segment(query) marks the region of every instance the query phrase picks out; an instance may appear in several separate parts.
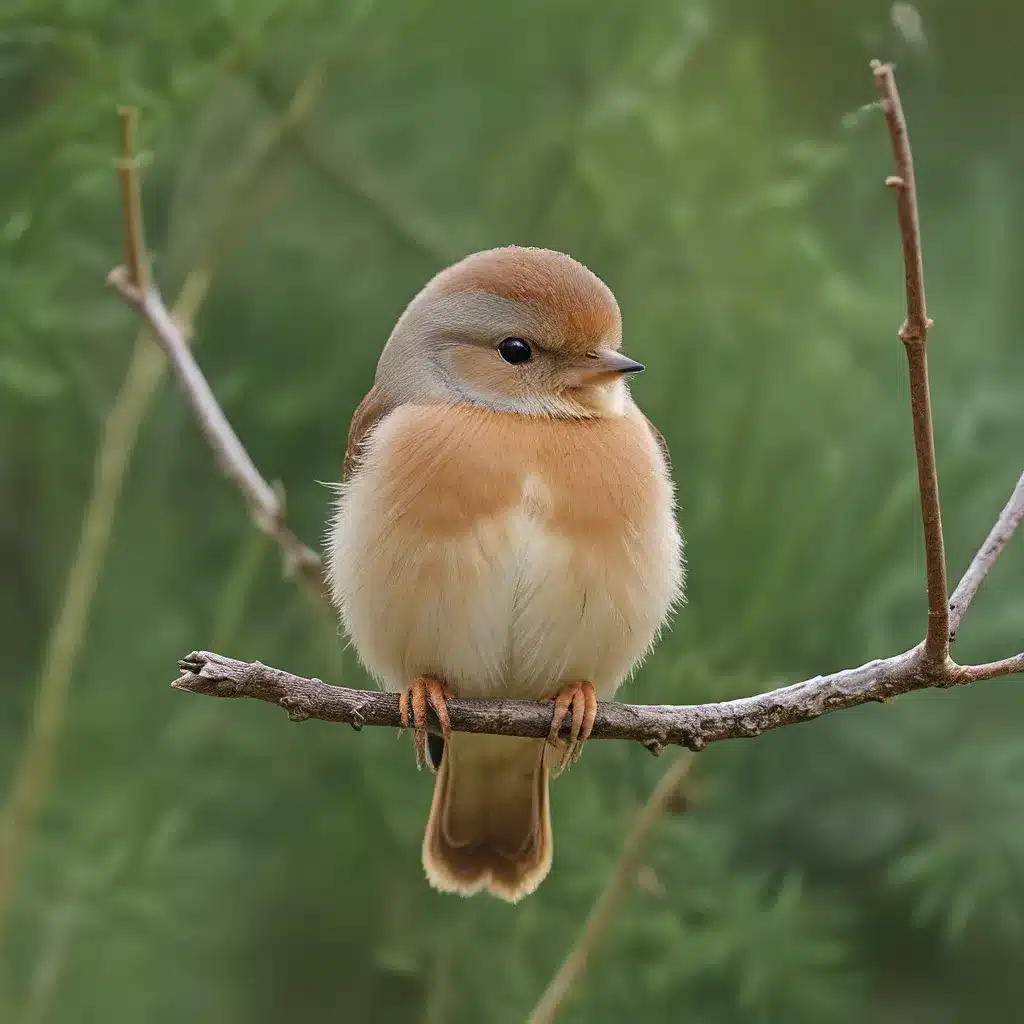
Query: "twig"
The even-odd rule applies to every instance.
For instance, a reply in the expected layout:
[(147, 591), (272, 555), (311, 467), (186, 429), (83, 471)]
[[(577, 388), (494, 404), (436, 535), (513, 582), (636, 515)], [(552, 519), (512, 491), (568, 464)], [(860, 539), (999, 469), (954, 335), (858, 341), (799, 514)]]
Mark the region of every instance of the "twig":
[(583, 976), (590, 958), (602, 942), (612, 923), (619, 906), (636, 874), (649, 838), (671, 805), (693, 762), (693, 756), (684, 752), (674, 760), (657, 784), (646, 804), (637, 814), (623, 844), (616, 867), (590, 913), (570, 952), (552, 979), (528, 1018), (528, 1024), (552, 1024), (573, 988)]
[(130, 280), (135, 287), (144, 290), (148, 285), (148, 266), (143, 235), (143, 221), (141, 207), (141, 197), (138, 182), (138, 162), (136, 156), (136, 137), (138, 121), (138, 109), (133, 107), (123, 107), (118, 110), (122, 147), (122, 155), (118, 165), (122, 196), (123, 212), (124, 247)]
[(949, 602), (949, 615), (950, 643), (954, 640), (963, 615), (994, 564), (1024, 519), (1024, 475), (1022, 475), (1014, 491), (988, 536), (961, 580)]
[[(149, 329), (144, 325), (137, 334), (129, 369), (106, 419), (78, 543), (65, 584), (63, 596), (46, 648), (36, 694), (29, 736), (0, 816), (0, 946), (20, 865), (51, 775), (53, 755), (74, 668), (83, 643), (91, 605), (105, 559), (121, 490), (141, 426), (167, 365), (163, 354), (151, 341)], [(304, 77), (287, 109), (280, 116), (258, 150), (243, 161), (232, 194), (239, 198), (290, 127), (309, 114), (322, 84), (324, 69), (318, 62)], [(226, 209), (198, 263), (186, 277), (174, 307), (173, 320), (184, 326), (180, 332), (183, 342), (190, 335), (190, 325), (209, 290), (215, 259), (224, 248), (223, 239), (234, 225), (233, 206)], [(134, 253), (143, 255), (134, 264), (146, 275), (138, 191), (132, 186), (133, 176), (123, 162), (118, 164), (126, 219), (125, 229), (126, 257), (131, 265)], [(123, 159), (133, 155), (134, 119), (121, 113)]]
[[(929, 572), (930, 616), (927, 640), (902, 654), (750, 697), (707, 705), (643, 707), (612, 703), (600, 704), (593, 738), (635, 739), (657, 754), (668, 743), (700, 750), (713, 741), (750, 736), (872, 701), (883, 701), (913, 690), (962, 684), (1024, 671), (1024, 654), (981, 666), (962, 667), (949, 660), (945, 569), (924, 351), (926, 320), (910, 151), (891, 68), (873, 65), (882, 95), (901, 177), (896, 184), (907, 265), (908, 319), (900, 333), (911, 359), (911, 389)], [(183, 661), (176, 688), (214, 696), (255, 698), (285, 707), (293, 720), (312, 718), (354, 725), (399, 726), (399, 709), (396, 695), (339, 688), (255, 663), (242, 662), (206, 652), (195, 652)], [(273, 494), (250, 460), (184, 345), (155, 288), (143, 294), (129, 285), (124, 272), (113, 272), (112, 283), (151, 323), (163, 347), (178, 357), (175, 364), (180, 382), (207, 438), (229, 474), (260, 514), (258, 521), (291, 557), (298, 550), (298, 563), (323, 595), (319, 559), (286, 529), (269, 497)], [(545, 737), (550, 723), (550, 705), (523, 701), (452, 701), (448, 704), (451, 723), (455, 730), (535, 737)], [(971, 567), (968, 576), (986, 573), (1006, 542), (1004, 537), (983, 557), (984, 568)], [(1002, 533), (1008, 537), (1021, 518), (1004, 513)], [(962, 618), (976, 587), (962, 595), (957, 614)], [(935, 613), (934, 594), (941, 595), (941, 615)], [(941, 644), (935, 642), (935, 623), (942, 625)]]
[[(958, 685), (1024, 672), (1024, 654), (980, 666), (934, 666), (923, 655), (923, 644), (901, 654), (748, 697), (701, 705), (634, 705), (600, 702), (591, 737), (595, 739), (631, 739), (657, 754), (665, 745), (681, 745), (698, 752), (712, 742), (756, 736), (766, 731), (814, 719), (821, 715), (871, 702), (882, 702), (913, 690)], [(293, 721), (312, 719), (361, 726), (400, 727), (399, 699), (395, 694), (336, 687), (314, 678), (305, 678), (256, 662), (246, 662), (203, 651), (191, 653), (179, 663), (182, 673), (172, 684), (177, 689), (215, 697), (257, 699), (286, 708)], [(515, 700), (452, 700), (447, 703), (451, 727), (456, 731), (541, 738), (547, 735), (551, 719), (550, 703)]]
[[(926, 640), (917, 648), (897, 658), (842, 674), (849, 683), (873, 668), (878, 678), (866, 688), (876, 688), (885, 676), (894, 674), (919, 685), (929, 677), (938, 677), (934, 685), (968, 682), (1024, 671), (1024, 655), (991, 664), (955, 669), (949, 658), (949, 643), (980, 585), (1024, 516), (1024, 477), (964, 577), (947, 607), (946, 601), (947, 585), (926, 358), (926, 333), (931, 323), (926, 312), (923, 266), (913, 165), (906, 124), (891, 67), (874, 60), (871, 66), (881, 95), (898, 173), (885, 182), (896, 191), (906, 276), (907, 318), (899, 334), (908, 355), (913, 420), (926, 553), (929, 614)], [(534, 1024), (550, 1024), (582, 972), (602, 913), (610, 899), (608, 889), (601, 895), (573, 949), (552, 981), (530, 1019)], [(815, 690), (829, 681), (820, 678), (809, 683)], [(631, 842), (628, 838), (622, 855), (625, 860)], [(904, 658), (912, 664), (899, 665)]]
[[(123, 206), (130, 220), (125, 236), (129, 243), (125, 267), (116, 267), (108, 276), (108, 283), (144, 317), (164, 354), (222, 471), (235, 485), (245, 498), (256, 526), (276, 542), (284, 555), (286, 576), (298, 573), (315, 596), (329, 604), (320, 557), (297, 538), (287, 524), (284, 500), (262, 476), (231, 426), (198, 365), (182, 332), (166, 308), (158, 291), (148, 284), (138, 285), (132, 269), (135, 262), (134, 241), (142, 237), (140, 205), (130, 199), (138, 192), (133, 171), (122, 172)], [(301, 104), (303, 114), (311, 104), (307, 82), (302, 84), (288, 112)], [(292, 129), (295, 118), (289, 115), (282, 124), (282, 131)], [(130, 153), (124, 153), (121, 166), (135, 167)], [(316, 80), (317, 91), (324, 71), (318, 68)]]
[(118, 266), (108, 277), (108, 283), (142, 314), (152, 329), (154, 337), (170, 361), (171, 368), (222, 471), (236, 486), (245, 498), (257, 527), (275, 540), (283, 552), (287, 575), (297, 571), (314, 594), (327, 602), (327, 597), (320, 557), (298, 539), (287, 525), (284, 504), (276, 491), (261, 475), (228, 421), (210, 388), (181, 332), (154, 289), (142, 292), (131, 284), (126, 269)]
[(925, 547), (928, 602), (928, 624), (924, 650), (926, 658), (938, 665), (948, 658), (950, 632), (946, 567), (927, 364), (927, 334), (932, 322), (927, 315), (922, 251), (913, 160), (905, 118), (891, 65), (872, 60), (871, 66), (879, 92), (890, 136), (897, 173), (887, 178), (886, 183), (896, 195), (905, 273), (907, 317), (899, 332), (908, 358), (911, 402)]

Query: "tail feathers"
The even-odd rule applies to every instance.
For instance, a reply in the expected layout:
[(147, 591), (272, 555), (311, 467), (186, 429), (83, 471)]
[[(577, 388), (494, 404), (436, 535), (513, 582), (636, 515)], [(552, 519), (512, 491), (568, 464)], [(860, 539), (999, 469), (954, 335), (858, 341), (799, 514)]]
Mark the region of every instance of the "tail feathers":
[(429, 882), (440, 891), (471, 895), (483, 890), (512, 903), (534, 891), (550, 870), (553, 850), (548, 797), (548, 774), (543, 740), (487, 736), (459, 733), (447, 741), (435, 785), (433, 800), (423, 846), (423, 863)]

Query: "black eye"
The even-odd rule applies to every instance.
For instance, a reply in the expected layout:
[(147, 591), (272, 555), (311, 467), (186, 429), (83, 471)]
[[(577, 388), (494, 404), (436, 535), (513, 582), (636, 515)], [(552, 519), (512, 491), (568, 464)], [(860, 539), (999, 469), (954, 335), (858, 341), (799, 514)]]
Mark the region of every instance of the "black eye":
[(532, 355), (531, 345), (521, 338), (513, 338), (503, 339), (498, 346), (499, 355), (508, 363), (513, 364), (519, 364), (530, 360)]

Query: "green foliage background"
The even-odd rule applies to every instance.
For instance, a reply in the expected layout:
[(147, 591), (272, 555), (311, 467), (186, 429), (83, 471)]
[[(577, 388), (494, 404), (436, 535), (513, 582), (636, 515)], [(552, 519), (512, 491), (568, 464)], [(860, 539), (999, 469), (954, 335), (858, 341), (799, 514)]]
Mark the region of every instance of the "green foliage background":
[[(470, 250), (511, 242), (559, 247), (586, 261), (619, 295), (629, 352), (650, 366), (634, 391), (673, 449), (689, 557), (689, 605), (627, 694), (632, 701), (691, 702), (736, 695), (907, 648), (923, 631), (924, 588), (905, 371), (897, 338), (903, 300), (895, 212), (882, 183), (891, 161), (866, 62), (895, 58), (918, 161), (930, 297), (937, 440), (952, 579), (966, 566), (1022, 469), (1022, 110), (1021, 14), (997, 0), (921, 2), (919, 40), (912, 11), (880, 2), (657, 0), (471, 2), (280, 0), (5, 0), (0, 26), (0, 784), (20, 759), (43, 648), (73, 552), (104, 416), (122, 380), (137, 322), (102, 285), (120, 255), (115, 106), (135, 102), (144, 112), (146, 217), (158, 279), (169, 298), (200, 259), (214, 260), (214, 285), (197, 321), (201, 363), (257, 463), (286, 487), (293, 527), (313, 543), (321, 537), (349, 420), (397, 314), (432, 272)], [(56, 776), (29, 853), (0, 970), (0, 1019), (36, 1022), (522, 1021), (604, 883), (628, 821), (661, 769), (640, 747), (600, 742), (554, 789), (556, 867), (541, 891), (517, 907), (441, 897), (428, 890), (417, 860), (432, 780), (415, 772), (407, 737), (309, 723), (295, 727), (265, 706), (190, 698), (168, 688), (178, 656), (204, 647), (361, 687), (360, 668), (247, 524), (242, 501), (220, 477), (173, 387), (162, 388), (139, 440), (70, 698)], [(708, 751), (697, 761), (694, 810), (663, 825), (648, 854), (656, 885), (634, 891), (565, 1021), (942, 1022), (1014, 1019), (1024, 995), (1024, 697), (1013, 678), (958, 691), (923, 693)], [(1017, 544), (993, 573), (957, 641), (958, 658), (988, 660), (1021, 649), (1024, 546)], [(303, 74), (323, 62), (324, 92), (307, 121), (270, 147), (276, 121)]]

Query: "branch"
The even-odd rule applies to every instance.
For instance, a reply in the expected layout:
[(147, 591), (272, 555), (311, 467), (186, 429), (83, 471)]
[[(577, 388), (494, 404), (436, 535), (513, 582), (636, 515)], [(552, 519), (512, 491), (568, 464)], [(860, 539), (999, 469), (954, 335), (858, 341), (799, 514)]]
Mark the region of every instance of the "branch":
[(144, 290), (148, 283), (148, 266), (144, 243), (140, 193), (137, 174), (138, 162), (135, 153), (135, 142), (138, 120), (138, 109), (133, 107), (121, 107), (118, 112), (122, 145), (122, 155), (118, 165), (122, 193), (124, 244), (129, 279), (134, 286)]
[(937, 664), (944, 662), (949, 654), (949, 616), (946, 568), (926, 354), (927, 334), (932, 322), (927, 315), (922, 252), (913, 161), (906, 122), (891, 65), (872, 60), (871, 64), (889, 131), (897, 174), (887, 178), (886, 183), (896, 195), (905, 273), (907, 317), (899, 332), (908, 360), (912, 414), (925, 545), (928, 604), (928, 625), (924, 649), (926, 658)]
[(1014, 491), (995, 524), (956, 589), (949, 603), (949, 615), (950, 643), (954, 640), (962, 618), (988, 573), (1024, 519), (1024, 475), (1022, 475)]
[(119, 266), (108, 276), (108, 282), (124, 299), (141, 313), (152, 329), (154, 337), (169, 359), (171, 368), (222, 471), (234, 483), (248, 503), (255, 525), (276, 542), (283, 552), (287, 574), (298, 572), (314, 594), (327, 602), (321, 558), (298, 539), (287, 525), (284, 503), (272, 486), (263, 478), (225, 416), (180, 330), (167, 310), (158, 292), (152, 288), (142, 291), (133, 285), (126, 270)]
[[(287, 525), (284, 501), (277, 491), (264, 479), (230, 425), (192, 353), (182, 330), (167, 310), (158, 291), (139, 268), (145, 266), (141, 212), (132, 146), (134, 135), (134, 111), (120, 111), (124, 151), (120, 164), (125, 227), (126, 267), (117, 267), (108, 275), (108, 284), (142, 315), (168, 359), (173, 372), (220, 467), (245, 498), (256, 526), (275, 541), (284, 555), (286, 575), (298, 572), (313, 594), (327, 603), (321, 558), (297, 538)], [(284, 116), (276, 138), (303, 117), (311, 106), (322, 84), (323, 70), (319, 65), (300, 86)]]
[[(817, 677), (749, 697), (700, 705), (632, 705), (613, 702), (599, 702), (591, 739), (635, 739), (656, 755), (667, 745), (681, 745), (697, 752), (716, 741), (756, 736), (770, 730), (818, 718), (824, 714), (872, 702), (882, 702), (913, 690), (957, 685), (1024, 672), (1024, 654), (981, 666), (959, 666), (952, 662), (937, 667), (925, 656), (923, 644), (894, 657), (873, 661), (859, 667)], [(364, 726), (401, 727), (398, 694), (335, 687), (318, 679), (301, 677), (257, 662), (244, 662), (209, 652), (193, 652), (178, 664), (183, 674), (172, 684), (175, 688), (208, 696), (257, 699), (285, 708), (293, 722), (311, 719), (352, 725), (357, 731)], [(446, 703), (452, 729), (456, 731), (538, 738), (547, 736), (551, 721), (550, 703), (518, 700), (451, 700)], [(436, 718), (430, 723), (437, 732)]]
[[(952, 616), (946, 599), (947, 587), (925, 351), (927, 320), (912, 161), (907, 132), (890, 66), (872, 64), (882, 98), (899, 175), (886, 180), (896, 190), (906, 273), (908, 317), (900, 332), (910, 366), (912, 408), (928, 571), (929, 619), (926, 640), (902, 654), (749, 697), (720, 703), (686, 706), (636, 706), (609, 702), (600, 704), (592, 735), (595, 739), (634, 739), (656, 754), (671, 743), (699, 751), (713, 741), (751, 736), (869, 702), (881, 702), (914, 690), (963, 684), (1024, 672), (1024, 654), (983, 665), (961, 667), (948, 658), (950, 624), (959, 625), (979, 586), (1024, 515), (1024, 479), (957, 589)], [(178, 381), (223, 469), (249, 501), (256, 523), (276, 541), (318, 596), (326, 599), (320, 559), (287, 528), (280, 500), (256, 468), (228, 422), (155, 288), (137, 289), (123, 268), (112, 272), (109, 282), (146, 318), (171, 360)], [(283, 706), (294, 721), (311, 718), (353, 725), (400, 726), (398, 695), (336, 687), (252, 662), (243, 662), (207, 652), (194, 652), (181, 662), (182, 675), (173, 683), (177, 688), (211, 696), (252, 698)], [(549, 733), (550, 704), (505, 700), (472, 701), (452, 700), (447, 704), (453, 730), (541, 738)]]
[(529, 1017), (527, 1024), (551, 1024), (557, 1017), (572, 989), (585, 972), (590, 957), (597, 949), (611, 925), (615, 914), (630, 884), (636, 876), (644, 850), (652, 833), (672, 805), (692, 765), (693, 757), (684, 753), (673, 761), (656, 786), (644, 807), (638, 812), (624, 842), (614, 871), (588, 917), (570, 952), (542, 995)]
[[(167, 356), (173, 373), (222, 471), (244, 496), (254, 524), (277, 544), (283, 555), (286, 576), (298, 575), (315, 597), (330, 606), (320, 557), (296, 536), (287, 523), (284, 499), (260, 473), (228, 421), (192, 353), (183, 330), (168, 311), (159, 292), (146, 276), (139, 277), (133, 268), (146, 265), (142, 252), (143, 226), (133, 152), (134, 122), (122, 113), (123, 154), (120, 162), (125, 231), (126, 267), (116, 267), (108, 276), (107, 283), (140, 313), (149, 326), (154, 339)], [(314, 65), (300, 83), (287, 106), (263, 140), (255, 160), (260, 162), (286, 137), (297, 131), (319, 97), (327, 68), (320, 61)]]

